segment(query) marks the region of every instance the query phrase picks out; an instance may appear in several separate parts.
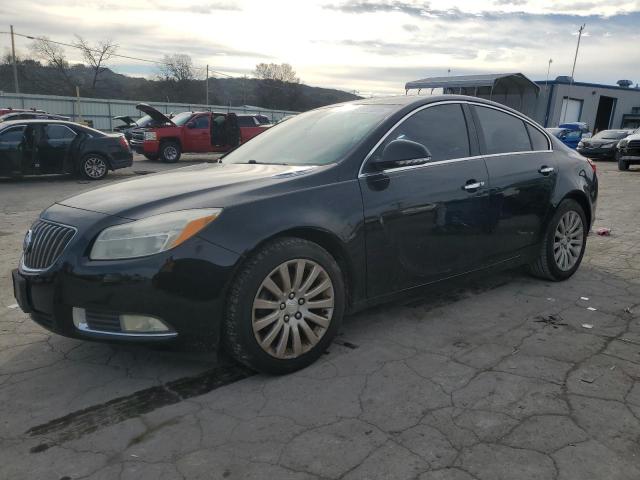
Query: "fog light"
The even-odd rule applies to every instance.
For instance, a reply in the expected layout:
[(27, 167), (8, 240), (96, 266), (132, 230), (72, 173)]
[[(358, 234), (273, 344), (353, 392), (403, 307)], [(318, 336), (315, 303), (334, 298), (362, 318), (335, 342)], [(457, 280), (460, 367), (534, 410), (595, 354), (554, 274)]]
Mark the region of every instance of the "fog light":
[(169, 328), (160, 320), (156, 318), (147, 316), (131, 314), (121, 314), (120, 317), (121, 328), (123, 332), (138, 333), (168, 332)]
[(84, 330), (88, 329), (86, 318), (86, 313), (85, 309), (81, 308), (73, 307), (72, 312), (72, 316), (74, 325), (79, 329)]

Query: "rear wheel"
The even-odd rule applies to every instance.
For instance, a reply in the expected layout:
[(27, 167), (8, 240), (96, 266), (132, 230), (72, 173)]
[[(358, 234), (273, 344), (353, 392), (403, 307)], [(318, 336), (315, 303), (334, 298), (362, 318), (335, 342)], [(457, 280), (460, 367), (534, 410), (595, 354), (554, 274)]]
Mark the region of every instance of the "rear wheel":
[(538, 277), (556, 281), (564, 280), (572, 276), (579, 267), (585, 250), (588, 228), (585, 213), (579, 203), (572, 199), (566, 199), (560, 204), (548, 225), (538, 258), (529, 266), (532, 274)]
[(179, 144), (175, 142), (171, 141), (161, 143), (159, 155), (161, 160), (166, 163), (175, 163), (179, 161), (181, 154), (181, 149)]
[(268, 244), (251, 257), (236, 278), (230, 292), (224, 325), (226, 347), (239, 362), (259, 371), (274, 374), (288, 373), (309, 366), (324, 352), (337, 332), (343, 315), (345, 302), (344, 285), (341, 270), (333, 257), (319, 245), (299, 238), (282, 238)]
[(87, 154), (82, 160), (80, 166), (80, 173), (86, 178), (92, 180), (99, 180), (105, 178), (108, 172), (108, 165), (106, 159), (102, 156), (98, 154)]
[(622, 160), (621, 157), (620, 152), (616, 152), (616, 158), (618, 165), (618, 169), (621, 171), (627, 171), (629, 168), (629, 162), (627, 161)]

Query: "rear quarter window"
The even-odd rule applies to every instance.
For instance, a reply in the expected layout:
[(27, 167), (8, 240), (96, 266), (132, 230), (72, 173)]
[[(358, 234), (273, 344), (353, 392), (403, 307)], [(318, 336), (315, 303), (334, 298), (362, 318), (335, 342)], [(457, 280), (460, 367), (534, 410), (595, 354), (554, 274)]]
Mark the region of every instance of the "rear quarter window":
[(525, 125), (524, 121), (514, 116), (493, 108), (474, 106), (475, 110), (480, 123), (480, 129), (483, 136), (486, 151), (485, 154), (498, 154), (514, 152), (532, 151), (532, 146)]
[(532, 144), (533, 150), (546, 150), (550, 149), (548, 140), (546, 136), (536, 128), (529, 124), (525, 124), (527, 130)]

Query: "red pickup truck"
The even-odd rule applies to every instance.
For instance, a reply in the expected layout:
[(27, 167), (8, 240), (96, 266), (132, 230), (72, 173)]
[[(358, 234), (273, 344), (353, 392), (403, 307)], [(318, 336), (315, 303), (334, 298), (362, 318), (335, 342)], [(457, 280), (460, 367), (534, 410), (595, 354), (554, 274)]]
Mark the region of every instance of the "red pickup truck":
[[(152, 118), (154, 122), (152, 127), (134, 129), (131, 133), (130, 145), (135, 152), (140, 153), (151, 160), (159, 160), (169, 163), (177, 162), (183, 152), (195, 153), (214, 152), (226, 152), (261, 133), (272, 125), (262, 124), (250, 115), (237, 115), (233, 113), (205, 112), (183, 112), (175, 115), (170, 118), (147, 104), (140, 104), (135, 107)], [(243, 117), (250, 117), (250, 121)]]

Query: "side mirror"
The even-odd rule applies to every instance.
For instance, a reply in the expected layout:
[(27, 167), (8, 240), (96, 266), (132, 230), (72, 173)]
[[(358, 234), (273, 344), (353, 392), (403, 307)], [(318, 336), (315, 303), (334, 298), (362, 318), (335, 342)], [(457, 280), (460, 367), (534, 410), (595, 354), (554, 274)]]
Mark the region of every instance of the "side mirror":
[(420, 143), (404, 139), (398, 139), (392, 141), (386, 145), (380, 157), (376, 158), (373, 162), (378, 170), (383, 170), (389, 168), (395, 168), (420, 164), (426, 163), (431, 161), (431, 155), (428, 149)]

